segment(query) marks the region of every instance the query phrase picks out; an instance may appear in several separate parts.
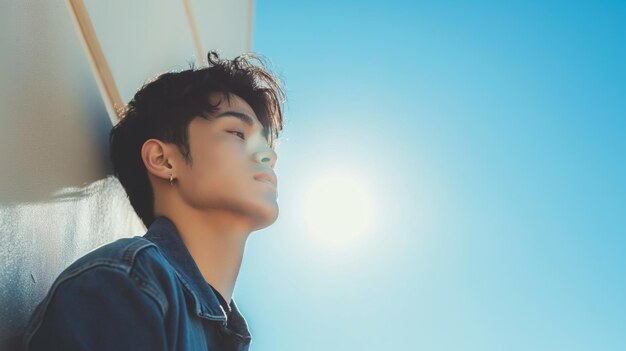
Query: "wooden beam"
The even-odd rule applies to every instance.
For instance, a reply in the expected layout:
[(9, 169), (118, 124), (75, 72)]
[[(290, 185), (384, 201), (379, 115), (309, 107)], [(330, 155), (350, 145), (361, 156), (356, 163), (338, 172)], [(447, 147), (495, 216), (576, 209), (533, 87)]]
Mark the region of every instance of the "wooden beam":
[(197, 26), (190, 1), (191, 0), (183, 0), (183, 3), (186, 13), (190, 27), (198, 61), (203, 65), (207, 65), (207, 61), (206, 56), (202, 48), (202, 44)]
[(252, 49), (252, 42), (253, 24), (254, 2), (254, 0), (248, 0), (248, 28), (246, 40), (246, 49), (249, 53)]
[(89, 61), (95, 74), (96, 81), (103, 97), (106, 108), (113, 125), (118, 123), (126, 107), (122, 100), (103, 52), (83, 0), (67, 0), (70, 11), (76, 27), (82, 41), (87, 51)]

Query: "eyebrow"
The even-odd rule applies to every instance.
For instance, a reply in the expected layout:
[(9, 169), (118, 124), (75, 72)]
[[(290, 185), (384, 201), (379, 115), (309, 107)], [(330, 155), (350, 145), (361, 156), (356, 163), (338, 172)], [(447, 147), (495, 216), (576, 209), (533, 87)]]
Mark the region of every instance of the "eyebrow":
[[(253, 127), (254, 125), (254, 119), (250, 116), (244, 113), (235, 111), (225, 111), (213, 117), (215, 118), (215, 119), (228, 116), (234, 117), (239, 119), (248, 125), (248, 126)], [(269, 132), (267, 128), (263, 127), (262, 130), (262, 134), (267, 140)]]

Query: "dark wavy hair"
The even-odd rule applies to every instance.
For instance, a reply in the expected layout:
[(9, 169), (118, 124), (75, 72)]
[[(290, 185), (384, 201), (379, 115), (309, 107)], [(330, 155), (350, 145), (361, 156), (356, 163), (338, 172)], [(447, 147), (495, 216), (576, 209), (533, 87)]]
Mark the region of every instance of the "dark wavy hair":
[(194, 118), (198, 117), (210, 120), (218, 107), (209, 102), (209, 93), (222, 93), (227, 100), (230, 94), (237, 95), (249, 104), (267, 133), (269, 146), (275, 150), (276, 142), (283, 127), (282, 106), (285, 100), (282, 82), (268, 70), (266, 62), (259, 56), (252, 54), (241, 55), (231, 60), (220, 58), (216, 52), (212, 51), (207, 54), (208, 62), (207, 67), (195, 68), (192, 63), (190, 69), (178, 72), (168, 72), (160, 75), (140, 88), (126, 107), (119, 122), (111, 129), (109, 137), (111, 159), (114, 173), (124, 188), (134, 209), (147, 228), (154, 220), (154, 195), (141, 154), (141, 148), (146, 140), (153, 138), (169, 143), (176, 144), (186, 163), (191, 166), (192, 162), (188, 140), (188, 125)]

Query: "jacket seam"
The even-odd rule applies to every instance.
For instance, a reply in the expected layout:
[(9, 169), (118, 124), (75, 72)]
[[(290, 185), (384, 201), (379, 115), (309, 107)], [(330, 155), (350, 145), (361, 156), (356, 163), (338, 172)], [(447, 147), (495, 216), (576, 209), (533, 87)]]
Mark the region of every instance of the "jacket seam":
[(153, 298), (158, 305), (161, 311), (163, 318), (167, 314), (168, 306), (167, 300), (162, 295), (157, 288), (152, 285), (146, 278), (135, 272), (134, 268), (128, 273), (131, 278), (137, 283), (139, 288), (152, 298)]

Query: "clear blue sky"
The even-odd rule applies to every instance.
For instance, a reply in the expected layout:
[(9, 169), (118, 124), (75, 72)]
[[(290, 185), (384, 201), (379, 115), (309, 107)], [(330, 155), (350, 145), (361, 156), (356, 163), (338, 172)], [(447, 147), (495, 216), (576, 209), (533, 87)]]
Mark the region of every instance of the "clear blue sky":
[(278, 163), (280, 217), (274, 225), (251, 235), (234, 296), (249, 322), (253, 337), (252, 350), (626, 350), (626, 19), (626, 1), (402, 1), (259, 1), (255, 5), (253, 50), (268, 57), (287, 84), (288, 104)]

